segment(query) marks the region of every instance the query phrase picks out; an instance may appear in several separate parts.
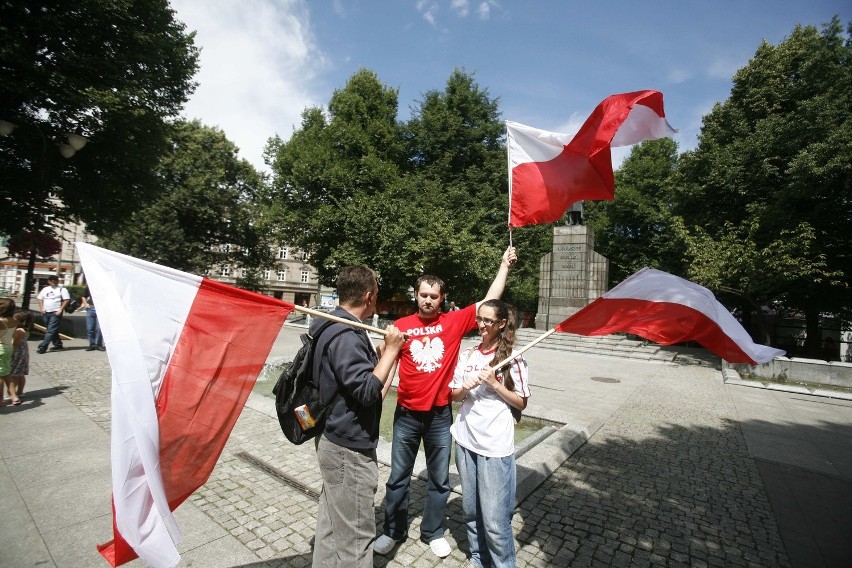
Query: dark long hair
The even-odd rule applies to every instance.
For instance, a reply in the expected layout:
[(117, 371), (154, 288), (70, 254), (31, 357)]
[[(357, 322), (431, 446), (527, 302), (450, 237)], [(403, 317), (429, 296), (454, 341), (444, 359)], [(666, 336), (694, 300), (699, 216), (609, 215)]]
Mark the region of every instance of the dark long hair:
[[(501, 300), (495, 299), (491, 299), (483, 302), (480, 306), (494, 309), (498, 319), (507, 321), (505, 325), (498, 335), (496, 341), (496, 348), (494, 357), (489, 364), (490, 366), (506, 359), (511, 355), (515, 343), (517, 326), (516, 319), (516, 309), (511, 305)], [(514, 391), (514, 383), (510, 371), (510, 364), (496, 371), (501, 376), (503, 384), (510, 391)]]

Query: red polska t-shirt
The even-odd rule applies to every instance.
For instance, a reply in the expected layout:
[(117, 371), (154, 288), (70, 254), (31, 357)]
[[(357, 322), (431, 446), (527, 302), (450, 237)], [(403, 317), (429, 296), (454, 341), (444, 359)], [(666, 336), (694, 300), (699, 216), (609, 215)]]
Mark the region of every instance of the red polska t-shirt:
[(450, 400), (449, 384), (453, 376), (462, 340), (465, 334), (476, 327), (476, 308), (475, 304), (463, 309), (439, 314), (437, 319), (426, 321), (415, 314), (401, 318), (394, 324), (400, 331), (410, 337), (404, 343), (400, 354), (399, 381), (397, 393), (398, 403), (409, 410), (426, 411), (436, 406), (443, 406), (449, 404)]

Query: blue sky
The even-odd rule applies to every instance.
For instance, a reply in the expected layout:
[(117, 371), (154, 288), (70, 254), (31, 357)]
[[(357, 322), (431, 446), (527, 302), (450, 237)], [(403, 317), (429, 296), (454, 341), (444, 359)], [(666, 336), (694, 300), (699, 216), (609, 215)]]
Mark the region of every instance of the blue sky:
[[(307, 106), (326, 106), (334, 90), (344, 87), (348, 78), (362, 66), (375, 71), (383, 83), (399, 91), (400, 119), (406, 119), (425, 91), (443, 88), (455, 66), (475, 74), (477, 82), (499, 101), (502, 118), (557, 132), (574, 132), (600, 101), (610, 94), (645, 89), (663, 91), (668, 122), (680, 131), (675, 138), (682, 151), (696, 146), (702, 115), (729, 96), (732, 75), (749, 61), (763, 40), (776, 45), (791, 33), (796, 24), (820, 26), (837, 14), (845, 25), (852, 17), (850, 0), (670, 0), (587, 2), (567, 0), (518, 1), (500, 0), (172, 0), (178, 19), (197, 32), (196, 44), (202, 49), (198, 89), (187, 105), (185, 115), (219, 127), (241, 148), (240, 155), (263, 170), (262, 149), (268, 137), (277, 134), (286, 140), (300, 123), (300, 114)], [(614, 151), (616, 166), (630, 150)]]

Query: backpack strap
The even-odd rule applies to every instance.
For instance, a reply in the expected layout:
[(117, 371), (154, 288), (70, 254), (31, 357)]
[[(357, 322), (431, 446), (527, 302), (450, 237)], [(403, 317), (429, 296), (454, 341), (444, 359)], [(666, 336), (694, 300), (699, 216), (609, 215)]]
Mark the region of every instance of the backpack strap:
[[(322, 360), (326, 355), (332, 341), (344, 333), (353, 332), (361, 338), (368, 350), (372, 347), (368, 344), (369, 340), (366, 336), (366, 332), (363, 334), (359, 334), (356, 329), (343, 323), (345, 327), (330, 337), (324, 344), (318, 358), (316, 350), (319, 334), (332, 324), (337, 322), (329, 320), (317, 330), (316, 335), (313, 339), (314, 342), (312, 351), (314, 359), (312, 361), (312, 370), (319, 388), (320, 375), (319, 371), (322, 363)], [(335, 372), (335, 381), (338, 387), (336, 393), (326, 406), (331, 408), (331, 412), (333, 412), (333, 407), (336, 406), (343, 393), (339, 383), (339, 378)]]

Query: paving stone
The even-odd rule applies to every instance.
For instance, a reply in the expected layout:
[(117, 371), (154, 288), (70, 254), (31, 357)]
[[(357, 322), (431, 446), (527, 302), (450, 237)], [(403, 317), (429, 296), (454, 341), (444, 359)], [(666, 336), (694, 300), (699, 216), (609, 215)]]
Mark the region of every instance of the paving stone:
[[(729, 426), (737, 421), (735, 408), (716, 372), (685, 373), (681, 366), (660, 366), (660, 371), (637, 388), (590, 439), (518, 506), (513, 517), (519, 566), (744, 566), (790, 566), (759, 473), (739, 428)], [(191, 499), (210, 519), (258, 554), (258, 566), (309, 566), (312, 538), (316, 522), (316, 501), (309, 495), (239, 457), (243, 452), (263, 461), (287, 478), (296, 479), (318, 493), (322, 486), (313, 445), (293, 446), (283, 439), (275, 417), (247, 408), (242, 413), (210, 479)], [(67, 373), (67, 364), (39, 363), (38, 372), (62, 389), (62, 394), (107, 432), (109, 428), (110, 372), (105, 360), (82, 362), (74, 374)], [(412, 485), (410, 538), (398, 547), (391, 560), (376, 556), (376, 566), (438, 566), (463, 564), (467, 556), (458, 546), (444, 564), (418, 539), (426, 484), (418, 479)], [(464, 533), (460, 520), (460, 496), (452, 494), (449, 505), (448, 538)], [(381, 481), (376, 498), (378, 526), (382, 522), (384, 485)], [(380, 480), (386, 479), (390, 468), (380, 465)]]

